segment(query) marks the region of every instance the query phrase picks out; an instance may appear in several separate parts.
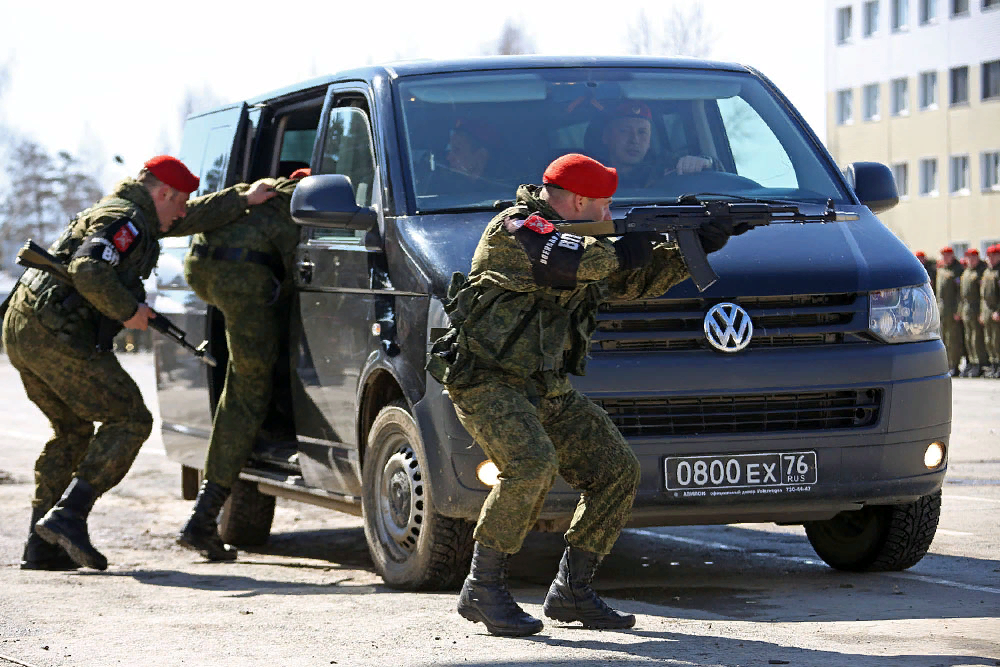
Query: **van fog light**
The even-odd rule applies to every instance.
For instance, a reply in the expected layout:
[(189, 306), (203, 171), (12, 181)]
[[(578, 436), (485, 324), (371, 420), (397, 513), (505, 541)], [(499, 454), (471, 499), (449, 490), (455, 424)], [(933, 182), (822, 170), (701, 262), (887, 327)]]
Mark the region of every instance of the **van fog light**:
[(496, 465), (490, 460), (485, 460), (476, 467), (476, 475), (480, 482), (487, 486), (493, 487), (499, 482), (499, 471)]
[(940, 466), (944, 459), (944, 445), (939, 442), (934, 442), (927, 446), (924, 456), (924, 463), (926, 468), (932, 470)]

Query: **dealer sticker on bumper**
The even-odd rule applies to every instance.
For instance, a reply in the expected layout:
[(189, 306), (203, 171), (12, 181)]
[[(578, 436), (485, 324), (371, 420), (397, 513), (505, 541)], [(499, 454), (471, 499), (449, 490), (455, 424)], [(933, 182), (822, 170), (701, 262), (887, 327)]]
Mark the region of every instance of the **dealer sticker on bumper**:
[(761, 492), (776, 493), (798, 491), (808, 491), (810, 486), (816, 484), (818, 475), (815, 451), (792, 452), (700, 456), (666, 457), (664, 461), (666, 485), (668, 491), (687, 492), (700, 491), (705, 493), (679, 493), (674, 495), (748, 495)]

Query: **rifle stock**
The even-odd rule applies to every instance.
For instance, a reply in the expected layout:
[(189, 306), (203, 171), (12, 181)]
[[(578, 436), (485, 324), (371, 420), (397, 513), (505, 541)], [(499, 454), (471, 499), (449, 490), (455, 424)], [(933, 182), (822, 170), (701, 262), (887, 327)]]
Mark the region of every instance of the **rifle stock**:
[[(47, 272), (68, 286), (73, 287), (73, 282), (67, 268), (46, 250), (36, 243), (29, 239), (19, 251), (16, 258), (17, 263), (28, 268), (34, 268)], [(186, 340), (186, 333), (161, 314), (151, 309), (153, 316), (148, 320), (148, 325), (190, 351), (204, 363), (214, 368), (218, 364), (213, 356), (207, 352), (207, 340), (195, 347)], [(101, 320), (98, 325), (98, 339), (112, 339), (121, 329), (121, 323), (101, 314)]]

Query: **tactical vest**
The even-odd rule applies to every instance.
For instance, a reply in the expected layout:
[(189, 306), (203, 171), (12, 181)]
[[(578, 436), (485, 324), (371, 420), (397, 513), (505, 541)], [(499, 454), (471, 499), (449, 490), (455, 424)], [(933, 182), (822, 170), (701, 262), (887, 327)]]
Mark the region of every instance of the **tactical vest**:
[[(62, 341), (83, 354), (92, 354), (111, 349), (111, 340), (122, 327), (121, 323), (112, 323), (71, 286), (65, 284), (47, 272), (37, 269), (28, 269), (19, 282), (30, 291), (24, 302), (33, 308), (38, 321)], [(143, 230), (136, 253), (116, 267), (120, 281), (141, 303), (145, 300), (144, 280), (149, 277), (158, 260), (159, 245), (140, 208), (132, 202), (121, 198), (109, 198), (77, 214), (71, 221), (58, 240), (49, 248), (49, 252), (67, 267), (79, 248), (88, 237), (89, 221), (104, 209), (122, 209), (116, 220), (128, 218)]]

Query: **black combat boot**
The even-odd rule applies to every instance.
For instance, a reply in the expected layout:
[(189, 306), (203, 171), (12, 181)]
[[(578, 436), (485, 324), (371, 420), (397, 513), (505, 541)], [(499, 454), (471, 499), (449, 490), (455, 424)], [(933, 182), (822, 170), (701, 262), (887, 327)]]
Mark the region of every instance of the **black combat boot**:
[(979, 364), (968, 364), (965, 372), (962, 377), (975, 378), (980, 377), (981, 373), (981, 368)]
[(177, 542), (182, 546), (197, 551), (210, 561), (235, 561), (239, 553), (233, 546), (224, 543), (218, 532), (217, 518), (231, 490), (205, 479), (196, 499), (191, 516), (177, 538)]
[(636, 619), (634, 615), (621, 613), (609, 607), (596, 593), (590, 585), (597, 568), (602, 559), (602, 555), (567, 546), (560, 561), (559, 572), (550, 587), (543, 604), (543, 610), (547, 617), (564, 622), (581, 621), (586, 628), (610, 629), (633, 628)]
[(36, 532), (47, 542), (61, 546), (78, 565), (104, 571), (108, 565), (106, 557), (93, 547), (90, 541), (87, 524), (87, 518), (97, 498), (97, 493), (88, 482), (79, 477), (75, 477), (55, 506), (44, 515), (35, 525)]
[(543, 627), (542, 622), (526, 613), (515, 601), (507, 587), (507, 563), (509, 555), (476, 542), (470, 572), (465, 580), (460, 596), (457, 608), (459, 614), (467, 620), (484, 623), (490, 634), (502, 636), (524, 636), (538, 633)]
[(44, 516), (48, 509), (44, 508), (32, 508), (29, 536), (26, 542), (20, 565), (20, 569), (32, 570), (67, 571), (79, 569), (79, 565), (75, 562), (61, 546), (49, 544), (38, 535), (35, 530), (35, 523)]
[(960, 377), (960, 373), (957, 367), (951, 367), (953, 368), (949, 369), (948, 374), (951, 377)]

